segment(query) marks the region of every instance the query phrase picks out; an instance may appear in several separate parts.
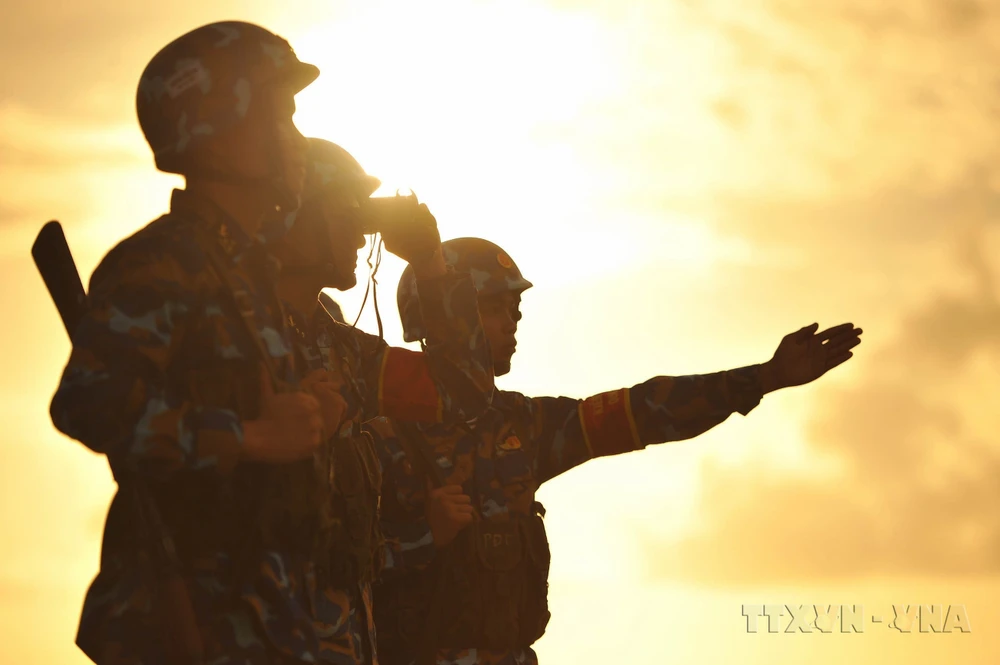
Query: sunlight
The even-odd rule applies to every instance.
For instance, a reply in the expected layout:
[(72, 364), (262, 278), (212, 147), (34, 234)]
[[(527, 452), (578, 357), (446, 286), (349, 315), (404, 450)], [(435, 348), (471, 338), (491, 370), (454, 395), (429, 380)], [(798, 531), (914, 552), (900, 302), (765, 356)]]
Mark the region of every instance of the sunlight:
[[(588, 105), (613, 95), (622, 76), (611, 37), (594, 18), (519, 2), (498, 4), (439, 2), (395, 9), (389, 15), (375, 7), (331, 22), (294, 39), (299, 56), (320, 66), (323, 76), (299, 96), (297, 124), (305, 134), (329, 138), (353, 152), (366, 169), (384, 182), (380, 195), (408, 187), (430, 202), (444, 227), (450, 212), (468, 219), (473, 210), (483, 224), (510, 217), (503, 200), (508, 191), (515, 191), (516, 207), (545, 213), (552, 199), (571, 195), (583, 201), (579, 187), (586, 182), (586, 168), (577, 164), (577, 156), (566, 145), (538, 138), (536, 130), (548, 122), (571, 123)], [(553, 48), (552, 36), (559, 34), (559, 49)], [(518, 95), (500, 93), (515, 88)]]
[[(620, 106), (653, 66), (658, 77), (669, 75), (684, 85), (660, 90), (675, 100), (667, 125), (707, 139), (703, 112), (697, 109), (718, 83), (698, 72), (717, 63), (702, 39), (689, 62), (676, 53), (692, 41), (680, 33), (675, 44), (626, 44), (624, 32), (591, 13), (520, 2), (434, 2), (385, 10), (381, 3), (334, 18), (293, 38), (298, 56), (319, 66), (323, 75), (298, 97), (297, 125), (306, 135), (323, 137), (345, 146), (384, 184), (376, 195), (391, 195), (398, 189), (412, 189), (436, 216), (443, 238), (474, 235), (488, 238), (504, 246), (535, 282), (551, 288), (667, 262), (701, 272), (724, 260), (746, 262), (751, 252), (746, 244), (719, 237), (705, 220), (692, 219), (659, 206), (654, 215), (643, 211), (640, 202), (608, 196), (608, 192), (634, 187), (621, 169), (636, 157), (623, 145), (621, 156), (609, 161), (596, 147), (607, 140), (609, 127), (627, 124), (634, 118), (664, 124), (639, 108)], [(390, 259), (381, 269), (387, 283), (395, 268)], [(592, 133), (596, 143), (579, 139)], [(344, 299), (353, 303), (355, 294), (344, 294)]]

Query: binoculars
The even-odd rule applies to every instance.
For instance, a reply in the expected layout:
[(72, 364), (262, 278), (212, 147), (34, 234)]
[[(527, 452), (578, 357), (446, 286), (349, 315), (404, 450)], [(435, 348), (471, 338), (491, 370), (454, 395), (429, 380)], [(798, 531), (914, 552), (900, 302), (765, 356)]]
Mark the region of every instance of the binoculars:
[(362, 229), (364, 234), (375, 234), (409, 224), (415, 217), (419, 203), (415, 194), (401, 195), (397, 193), (395, 196), (368, 198), (361, 202), (361, 211)]

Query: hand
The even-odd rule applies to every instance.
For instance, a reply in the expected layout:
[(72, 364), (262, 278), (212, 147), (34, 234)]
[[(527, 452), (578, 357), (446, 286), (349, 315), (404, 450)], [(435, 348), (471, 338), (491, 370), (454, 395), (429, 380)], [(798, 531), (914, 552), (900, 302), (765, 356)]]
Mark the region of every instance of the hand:
[(428, 481), (427, 486), (427, 498), (425, 504), (426, 517), (430, 526), (435, 546), (441, 549), (449, 544), (457, 537), (458, 533), (472, 522), (474, 517), (474, 510), (469, 496), (463, 493), (461, 486), (451, 485), (435, 489)]
[(335, 435), (339, 430), (348, 405), (340, 393), (343, 383), (340, 377), (336, 376), (325, 370), (321, 369), (312, 371), (301, 381), (300, 389), (313, 395), (319, 403), (321, 415), (323, 416), (325, 435), (329, 437)]
[(381, 230), (386, 249), (413, 265), (415, 276), (419, 279), (442, 275), (446, 272), (440, 248), (441, 243), (436, 221), (425, 204), (420, 204), (416, 209), (413, 217), (405, 222), (389, 225)]
[(784, 337), (771, 360), (762, 366), (761, 380), (765, 393), (782, 388), (802, 385), (813, 381), (835, 367), (847, 361), (853, 356), (852, 349), (861, 343), (860, 336), (863, 331), (854, 327), (852, 323), (844, 323), (817, 333), (818, 325), (814, 323)]
[(275, 394), (266, 367), (261, 371), (260, 402), (260, 417), (256, 420), (244, 422), (244, 456), (247, 460), (276, 464), (290, 463), (310, 458), (316, 452), (323, 440), (324, 421), (319, 402), (313, 395), (301, 391), (290, 393)]

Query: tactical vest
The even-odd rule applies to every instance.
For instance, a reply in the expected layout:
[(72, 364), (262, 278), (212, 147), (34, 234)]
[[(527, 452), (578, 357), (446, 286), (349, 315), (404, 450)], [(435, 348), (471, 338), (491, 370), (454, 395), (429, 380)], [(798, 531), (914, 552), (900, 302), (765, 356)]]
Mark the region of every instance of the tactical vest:
[[(417, 660), (418, 665), (435, 662), (434, 654), (442, 648), (508, 650), (530, 646), (544, 634), (550, 615), (548, 608), (548, 582), (550, 552), (543, 521), (544, 507), (535, 501), (530, 515), (508, 513), (510, 519), (478, 519), (461, 531), (454, 541), (437, 552), (431, 565), (426, 570), (379, 582), (374, 589), (374, 616), (377, 627), (379, 658), (384, 665), (404, 665)], [(427, 468), (431, 460), (417, 460), (419, 468)]]

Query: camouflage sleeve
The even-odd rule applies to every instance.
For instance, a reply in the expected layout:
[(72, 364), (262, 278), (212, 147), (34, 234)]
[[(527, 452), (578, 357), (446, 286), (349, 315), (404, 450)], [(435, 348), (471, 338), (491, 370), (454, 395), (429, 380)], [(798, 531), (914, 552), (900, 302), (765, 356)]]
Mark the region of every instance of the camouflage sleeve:
[(428, 335), (424, 353), (396, 347), (371, 348), (374, 341), (364, 343), (375, 352), (361, 352), (366, 364), (362, 369), (370, 393), (366, 403), (365, 419), (381, 415), (411, 422), (467, 422), (481, 415), (490, 404), (494, 388), (492, 360), (479, 315), (476, 289), (470, 277), (455, 272), (439, 278), (418, 281), (418, 293)]
[(94, 274), (90, 290), (91, 310), (73, 335), (73, 350), (49, 409), (54, 425), (62, 432), (116, 461), (150, 474), (161, 475), (183, 467), (202, 469), (229, 469), (236, 463), (242, 444), (242, 424), (234, 411), (200, 408), (187, 398), (173, 375), (177, 345), (184, 332), (189, 314), (198, 306), (191, 273), (178, 262), (161, 252), (114, 250)]
[(372, 435), (382, 468), (382, 505), (380, 522), (385, 542), (383, 575), (387, 579), (406, 572), (425, 569), (431, 562), (436, 552), (430, 527), (425, 516), (424, 505), (426, 494), (419, 475), (415, 472), (397, 436), (386, 419), (379, 418), (365, 424), (363, 428)]
[(615, 455), (641, 449), (651, 444), (690, 439), (723, 422), (735, 411), (745, 416), (758, 405), (763, 395), (759, 377), (759, 364), (718, 373), (672, 377), (655, 377), (635, 386), (598, 394), (583, 400), (560, 397), (529, 398), (513, 394), (513, 407), (526, 432), (530, 432), (536, 458), (537, 476), (540, 484), (593, 458)]

